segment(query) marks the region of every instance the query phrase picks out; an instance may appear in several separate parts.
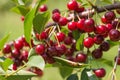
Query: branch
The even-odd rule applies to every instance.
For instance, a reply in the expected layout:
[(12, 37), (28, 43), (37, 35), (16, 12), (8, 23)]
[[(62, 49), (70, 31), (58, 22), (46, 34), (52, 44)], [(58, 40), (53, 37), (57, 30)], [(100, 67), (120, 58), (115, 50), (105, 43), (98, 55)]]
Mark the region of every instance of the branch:
[[(95, 12), (100, 13), (107, 11), (106, 10), (110, 11), (108, 10), (120, 9), (120, 2), (118, 2), (113, 4), (112, 4), (100, 7), (95, 6), (92, 8), (95, 8), (91, 10), (87, 10), (82, 12), (78, 14), (80, 18), (81, 17), (87, 17), (89, 14), (89, 16), (93, 16), (93, 15)], [(55, 26), (57, 24), (53, 22), (48, 24), (47, 23), (46, 27)], [(74, 16), (70, 16), (72, 17), (67, 17), (68, 21), (71, 21), (72, 20)], [(72, 14), (71, 13), (71, 15), (72, 15)]]

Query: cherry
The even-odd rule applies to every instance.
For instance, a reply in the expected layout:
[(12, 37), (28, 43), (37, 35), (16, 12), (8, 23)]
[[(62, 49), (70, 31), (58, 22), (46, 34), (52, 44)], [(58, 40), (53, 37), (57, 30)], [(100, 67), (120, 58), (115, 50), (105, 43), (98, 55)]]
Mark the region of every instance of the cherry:
[(68, 22), (67, 18), (63, 17), (61, 17), (58, 22), (59, 25), (61, 26), (65, 26)]
[(65, 56), (72, 56), (74, 52), (72, 49), (68, 48), (65, 53)]
[(39, 9), (39, 11), (44, 12), (48, 10), (46, 9), (48, 9), (46, 5), (41, 5)]
[(112, 24), (108, 23), (110, 24), (106, 24), (106, 29), (107, 27), (108, 33), (112, 28), (113, 30), (113, 28)]
[(14, 42), (14, 47), (19, 50), (23, 48), (23, 42), (18, 40)]
[(116, 16), (114, 12), (113, 11), (109, 11), (105, 13), (105, 17), (106, 19), (111, 21), (115, 19)]
[(54, 9), (52, 12), (52, 14), (59, 13), (60, 15), (60, 13), (59, 9)]
[(58, 22), (59, 21), (61, 17), (59, 13), (54, 13), (52, 16), (53, 21)]
[(76, 56), (77, 63), (78, 62), (85, 63), (87, 59), (87, 55), (83, 53), (78, 53)]
[(102, 57), (103, 53), (101, 49), (99, 48), (92, 51), (92, 57), (96, 59), (98, 59)]
[(111, 22), (111, 21), (106, 19), (105, 16), (102, 16), (101, 19), (102, 23), (106, 24)]
[(75, 11), (79, 13), (84, 11), (86, 9), (82, 6), (81, 6), (79, 7), (75, 10)]
[(95, 33), (103, 35), (106, 34), (107, 30), (108, 31), (105, 25), (100, 25), (95, 28)]
[(60, 32), (56, 34), (56, 36), (59, 42), (60, 42), (64, 41), (65, 37), (65, 34), (62, 32)]
[(21, 56), (22, 60), (27, 61), (28, 61), (27, 57), (28, 59), (28, 51), (24, 50), (23, 50), (21, 54)]
[(91, 48), (94, 44), (94, 39), (91, 37), (87, 37), (86, 40), (85, 38), (83, 43), (86, 48)]
[(42, 44), (40, 44), (35, 47), (35, 52), (38, 54), (42, 55), (43, 54), (45, 50), (45, 46)]
[(85, 19), (80, 19), (77, 23), (77, 28), (83, 31), (85, 30), (85, 26), (84, 25)]
[(71, 0), (71, 1), (67, 3), (67, 6), (69, 10), (76, 10), (78, 8), (78, 4), (75, 0)]
[(110, 44), (108, 42), (104, 41), (100, 46), (100, 49), (103, 51), (108, 51), (110, 48)]
[(48, 38), (48, 34), (44, 31), (40, 33), (39, 38), (39, 39), (43, 40), (41, 39), (47, 39)]
[(116, 58), (118, 57), (116, 56), (114, 60), (116, 61), (117, 58), (117, 66), (118, 65), (120, 65), (120, 57)]
[(99, 68), (101, 69), (94, 70), (95, 75), (99, 78), (103, 78), (106, 74), (106, 72), (104, 68)]
[(72, 38), (70, 37), (66, 37), (64, 41), (65, 44), (68, 45), (72, 44)]
[(43, 71), (41, 69), (35, 68), (36, 69), (32, 72), (38, 75), (39, 76), (43, 76)]
[(24, 21), (25, 17), (23, 16), (21, 16), (21, 21)]
[(57, 51), (55, 46), (52, 46), (47, 49), (47, 54), (52, 57), (52, 56), (56, 56), (57, 55)]
[(115, 41), (116, 41), (120, 40), (120, 32), (118, 30), (114, 29), (112, 29), (111, 31), (110, 29), (109, 36), (110, 40)]
[(68, 25), (68, 29), (72, 31), (75, 30), (76, 30), (77, 26), (76, 22), (69, 22)]
[(63, 44), (59, 45), (57, 45), (56, 48), (58, 55), (59, 56), (63, 55), (66, 51), (67, 49), (65, 45)]
[(20, 52), (18, 49), (13, 49), (11, 55), (15, 58), (19, 57), (21, 53)]
[(101, 44), (104, 40), (103, 36), (98, 34), (96, 36), (95, 34), (94, 41), (96, 44)]
[(86, 32), (90, 32), (94, 31), (94, 25), (95, 23), (93, 19), (91, 18), (87, 19), (86, 19), (84, 23), (85, 29)]
[(39, 33), (36, 33), (35, 36), (38, 41), (39, 39)]
[(15, 70), (17, 70), (17, 65), (15, 64), (14, 63), (12, 69)]
[(11, 52), (11, 45), (9, 44), (5, 44), (3, 48), (3, 53), (6, 54)]

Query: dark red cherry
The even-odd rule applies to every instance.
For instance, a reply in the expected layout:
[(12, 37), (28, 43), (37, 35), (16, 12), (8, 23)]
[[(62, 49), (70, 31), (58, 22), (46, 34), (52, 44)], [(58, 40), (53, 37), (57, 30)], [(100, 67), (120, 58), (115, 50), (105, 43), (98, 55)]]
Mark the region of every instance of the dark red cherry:
[(40, 33), (39, 38), (39, 39), (43, 40), (41, 39), (47, 39), (48, 38), (48, 34), (44, 31)]
[(91, 37), (86, 37), (88, 38), (84, 39), (83, 43), (86, 48), (91, 48), (94, 44), (94, 39)]
[(56, 48), (58, 55), (59, 56), (63, 55), (66, 51), (67, 49), (65, 45), (63, 44), (59, 45), (57, 45)]
[(68, 22), (67, 18), (63, 17), (61, 17), (58, 22), (59, 25), (61, 26), (65, 26)]
[(46, 9), (48, 9), (46, 5), (41, 5), (39, 9), (39, 11), (44, 12), (48, 10)]
[(42, 55), (43, 54), (45, 50), (45, 46), (42, 44), (40, 44), (35, 47), (35, 52), (38, 54)]
[(102, 68), (94, 70), (95, 75), (99, 78), (103, 78), (106, 74), (106, 72), (104, 68)]
[(11, 55), (15, 58), (19, 57), (21, 53), (20, 52), (18, 49), (13, 49)]
[(110, 29), (109, 36), (110, 40), (115, 41), (119, 41), (120, 39), (120, 32), (118, 30), (114, 29), (112, 29), (111, 31)]
[(94, 40), (95, 43), (97, 44), (101, 44), (104, 40), (103, 36), (98, 34), (99, 35), (95, 35)]
[(22, 60), (27, 61), (28, 61), (28, 51), (24, 50), (23, 50), (21, 54), (21, 56)]
[(109, 11), (105, 13), (105, 17), (107, 20), (111, 20), (111, 21), (115, 19), (116, 15), (115, 15), (114, 11)]
[(114, 60), (116, 61), (117, 58), (117, 66), (118, 65), (120, 65), (120, 57), (116, 58), (118, 57), (116, 56)]
[(67, 3), (67, 6), (69, 10), (76, 10), (78, 7), (78, 2), (77, 4), (76, 0), (71, 0), (71, 1)]
[(72, 44), (72, 38), (70, 37), (66, 37), (64, 41), (65, 44), (68, 45)]
[(92, 51), (92, 57), (96, 59), (98, 59), (102, 57), (103, 55), (103, 53), (101, 49), (99, 48)]
[(102, 15), (101, 21), (103, 22), (101, 23), (108, 24), (106, 23), (111, 23), (111, 20), (107, 20), (104, 15), (103, 17)]
[(100, 45), (100, 49), (103, 51), (108, 51), (110, 48), (110, 44), (106, 41), (105, 41), (101, 44)]
[(77, 29), (77, 25), (76, 22), (69, 22), (68, 25), (68, 29), (72, 31)]
[(6, 54), (11, 52), (11, 45), (9, 44), (5, 44), (3, 48), (3, 53)]
[(60, 32), (56, 34), (56, 36), (59, 42), (60, 42), (64, 41), (65, 37), (65, 34), (62, 32)]
[(60, 10), (58, 9), (54, 9), (52, 12), (52, 14), (59, 13), (60, 15)]
[(61, 17), (59, 13), (54, 13), (52, 16), (53, 21), (58, 22), (59, 21)]
[(83, 53), (78, 53), (76, 56), (76, 61), (81, 63), (85, 63), (87, 59), (87, 55)]
[(57, 51), (55, 46), (52, 46), (47, 49), (47, 54), (52, 57), (53, 56), (57, 56)]
[(12, 68), (13, 70), (17, 70), (17, 65), (15, 64), (13, 64)]

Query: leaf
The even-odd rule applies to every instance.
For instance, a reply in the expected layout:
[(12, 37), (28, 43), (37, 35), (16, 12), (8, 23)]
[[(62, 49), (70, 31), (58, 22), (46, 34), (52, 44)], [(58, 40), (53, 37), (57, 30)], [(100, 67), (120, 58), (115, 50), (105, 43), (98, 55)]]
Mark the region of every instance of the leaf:
[(7, 41), (10, 35), (9, 33), (8, 35), (7, 35), (0, 40), (0, 49), (2, 49), (4, 45)]
[(65, 59), (58, 57), (54, 57), (54, 58), (57, 62), (61, 63), (61, 65), (74, 68), (83, 68), (88, 66), (88, 64), (86, 64), (75, 62)]
[(77, 40), (76, 45), (76, 49), (79, 50), (83, 50), (84, 46), (83, 47), (83, 42), (85, 34), (81, 34), (79, 39)]
[(5, 71), (7, 71), (10, 65), (14, 63), (13, 62), (11, 59), (8, 58), (6, 59), (5, 60), (2, 64), (2, 69)]
[(28, 59), (33, 56), (36, 55), (35, 51), (32, 47), (29, 52)]
[(62, 67), (59, 67), (60, 73), (62, 77), (63, 78), (67, 77), (69, 75), (73, 72), (73, 68), (68, 67), (64, 66), (60, 66)]
[(7, 79), (0, 75), (0, 80), (7, 80)]
[(107, 41), (110, 45), (111, 48), (115, 46), (120, 44), (120, 42), (115, 41), (117, 42), (115, 42), (110, 40), (107, 40)]
[(72, 32), (73, 36), (75, 40), (79, 39), (80, 35), (80, 34), (79, 30), (76, 30)]
[(85, 68), (81, 73), (81, 80), (90, 80), (88, 78), (87, 71), (90, 71), (90, 69)]
[(26, 4), (22, 1), (24, 0), (18, 0), (19, 5), (24, 5)]
[(45, 12), (41, 14), (37, 14), (33, 20), (33, 22), (34, 30), (39, 33), (41, 33), (41, 30), (42, 32), (44, 28), (46, 23), (47, 23), (50, 17), (50, 12)]
[(44, 69), (45, 65), (44, 59), (40, 56), (38, 55), (34, 55), (36, 56), (31, 56), (28, 61), (27, 65), (31, 67), (36, 67), (42, 70)]
[(79, 80), (77, 74), (73, 74), (71, 75), (66, 79), (69, 80)]
[(78, 2), (82, 2), (82, 0), (77, 0)]
[(15, 7), (14, 7), (10, 10), (17, 13), (18, 14), (20, 14), (24, 16), (28, 13), (29, 10), (24, 7), (25, 6), (20, 5)]

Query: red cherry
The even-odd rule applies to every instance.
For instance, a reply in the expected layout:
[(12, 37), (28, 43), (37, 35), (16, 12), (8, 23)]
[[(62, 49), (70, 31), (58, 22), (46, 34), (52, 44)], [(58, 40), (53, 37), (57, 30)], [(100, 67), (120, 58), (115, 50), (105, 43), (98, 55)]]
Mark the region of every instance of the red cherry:
[(76, 10), (78, 7), (78, 2), (77, 4), (76, 0), (71, 0), (71, 1), (67, 3), (67, 6), (69, 10)]
[(56, 48), (58, 55), (59, 56), (63, 55), (66, 51), (67, 49), (65, 45), (63, 44), (59, 45), (57, 45)]
[(24, 50), (23, 52), (22, 50), (21, 56), (22, 60), (27, 61), (28, 61), (27, 57), (28, 59), (28, 51)]
[(113, 30), (113, 28), (112, 24), (108, 23), (110, 24), (106, 24), (106, 29), (107, 27), (108, 33), (112, 28)]
[(70, 37), (66, 37), (64, 41), (65, 44), (68, 45), (72, 44), (72, 38)]
[(52, 12), (52, 14), (59, 13), (60, 15), (60, 13), (59, 9), (54, 9)]
[(15, 64), (14, 63), (12, 69), (15, 70), (17, 70), (17, 65)]
[(99, 78), (103, 78), (106, 74), (106, 72), (104, 68), (99, 68), (101, 69), (94, 70), (95, 75)]
[(59, 21), (61, 17), (59, 13), (54, 13), (52, 16), (53, 21), (58, 22)]
[(42, 44), (40, 44), (35, 47), (35, 52), (38, 54), (42, 55), (43, 54), (45, 50), (45, 46)]
[(99, 35), (95, 35), (94, 40), (95, 43), (97, 44), (101, 44), (104, 40), (103, 36), (98, 34)]
[(76, 55), (76, 58), (77, 62), (85, 63), (87, 59), (87, 55), (83, 53), (80, 53)]
[(86, 40), (85, 38), (83, 43), (86, 48), (91, 48), (94, 44), (94, 39), (91, 37), (87, 37)]
[(77, 23), (77, 28), (83, 31), (85, 30), (85, 24), (84, 26), (85, 20), (86, 19), (80, 19)]
[(6, 54), (11, 52), (11, 45), (9, 44), (5, 44), (3, 48), (3, 53)]
[(59, 25), (61, 26), (65, 26), (68, 22), (67, 18), (63, 17), (61, 17), (58, 22)]
[(102, 23), (106, 24), (111, 22), (111, 21), (106, 19), (105, 16), (101, 16), (103, 17), (101, 19)]
[(109, 11), (105, 13), (105, 17), (106, 19), (111, 21), (115, 19), (116, 15), (115, 15), (114, 11)]
[(67, 56), (72, 56), (74, 52), (73, 50), (68, 48), (65, 53), (65, 56), (69, 57)]
[(75, 10), (75, 11), (79, 13), (84, 11), (86, 9), (82, 6), (81, 6), (79, 7)]
[(41, 5), (39, 9), (39, 11), (44, 12), (48, 10), (46, 9), (48, 9), (46, 5)]
[(23, 42), (22, 42), (18, 40), (14, 42), (14, 47), (19, 50), (23, 48)]
[(68, 29), (72, 31), (77, 29), (77, 25), (76, 22), (69, 22), (68, 25)]
[(43, 32), (40, 33), (39, 38), (39, 39), (43, 40), (41, 39), (47, 39), (48, 38), (48, 34), (47, 33), (43, 31)]
[(11, 55), (15, 58), (19, 57), (21, 53), (20, 52), (18, 49), (13, 49)]
[(112, 29), (111, 31), (110, 29), (109, 36), (110, 40), (115, 41), (116, 41), (120, 40), (120, 32), (118, 30), (114, 29)]
[(35, 68), (36, 69), (32, 72), (34, 73), (41, 77), (42, 75), (43, 77), (43, 71), (41, 69)]
[(100, 25), (95, 28), (95, 33), (103, 35), (107, 33), (108, 31), (105, 25)]
[(56, 36), (59, 42), (60, 42), (64, 41), (65, 37), (65, 34), (61, 32), (60, 32), (56, 34)]

